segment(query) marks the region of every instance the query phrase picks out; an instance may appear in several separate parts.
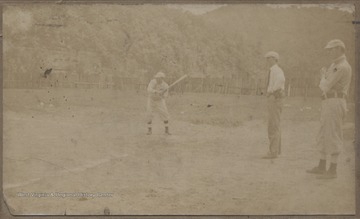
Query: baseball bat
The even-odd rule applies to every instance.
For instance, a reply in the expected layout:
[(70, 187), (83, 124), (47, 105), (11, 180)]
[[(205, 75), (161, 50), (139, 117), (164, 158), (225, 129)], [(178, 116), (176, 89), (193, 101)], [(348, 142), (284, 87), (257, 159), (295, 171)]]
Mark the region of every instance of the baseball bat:
[(170, 85), (169, 86), (168, 88), (163, 91), (164, 92), (168, 90), (175, 85), (186, 78), (188, 76), (186, 74), (184, 75)]
[(175, 85), (187, 77), (186, 73), (185, 75), (184, 75), (170, 85), (169, 85), (168, 89)]

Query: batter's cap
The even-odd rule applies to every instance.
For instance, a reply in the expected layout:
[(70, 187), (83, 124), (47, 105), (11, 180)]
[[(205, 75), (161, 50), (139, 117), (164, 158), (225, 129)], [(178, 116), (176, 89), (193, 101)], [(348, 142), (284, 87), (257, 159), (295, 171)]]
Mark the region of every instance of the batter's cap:
[(158, 72), (155, 76), (155, 78), (165, 78), (165, 74), (162, 72)]

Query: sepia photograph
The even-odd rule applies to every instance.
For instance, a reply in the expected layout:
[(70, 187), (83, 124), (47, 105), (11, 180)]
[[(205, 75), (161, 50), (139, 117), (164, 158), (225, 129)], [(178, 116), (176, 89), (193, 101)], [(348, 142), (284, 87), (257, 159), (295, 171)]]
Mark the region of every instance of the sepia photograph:
[(354, 215), (356, 210), (355, 185), (355, 27), (355, 4), (209, 4), (63, 4), (57, 4), (4, 4), (2, 8), (3, 78), (3, 194), (7, 209), (14, 215)]

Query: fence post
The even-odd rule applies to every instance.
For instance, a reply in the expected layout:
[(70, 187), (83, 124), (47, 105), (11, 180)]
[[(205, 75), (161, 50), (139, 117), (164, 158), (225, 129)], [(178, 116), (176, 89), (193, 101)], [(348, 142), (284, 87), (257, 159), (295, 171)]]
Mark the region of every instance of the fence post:
[(258, 87), (258, 80), (255, 79), (255, 86), (254, 95), (257, 95)]
[(289, 97), (291, 93), (291, 79), (290, 77), (289, 81), (287, 93), (288, 98)]
[(305, 78), (305, 79), (304, 83), (305, 82), (304, 87), (305, 91), (304, 94), (304, 100), (307, 100), (308, 91), (308, 87), (307, 78)]
[(204, 87), (204, 78), (202, 78), (201, 87), (201, 93), (203, 93)]

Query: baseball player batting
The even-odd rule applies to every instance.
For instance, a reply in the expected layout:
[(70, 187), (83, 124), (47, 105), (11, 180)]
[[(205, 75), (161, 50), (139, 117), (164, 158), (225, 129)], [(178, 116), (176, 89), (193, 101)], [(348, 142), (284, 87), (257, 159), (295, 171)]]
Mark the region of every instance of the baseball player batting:
[(150, 82), (147, 89), (148, 95), (147, 105), (148, 129), (147, 135), (152, 135), (152, 123), (153, 117), (155, 112), (159, 114), (160, 118), (164, 123), (165, 129), (165, 135), (171, 135), (169, 131), (169, 115), (165, 99), (168, 95), (169, 89), (187, 77), (187, 75), (184, 75), (169, 86), (164, 80), (165, 76), (164, 72), (158, 72)]

